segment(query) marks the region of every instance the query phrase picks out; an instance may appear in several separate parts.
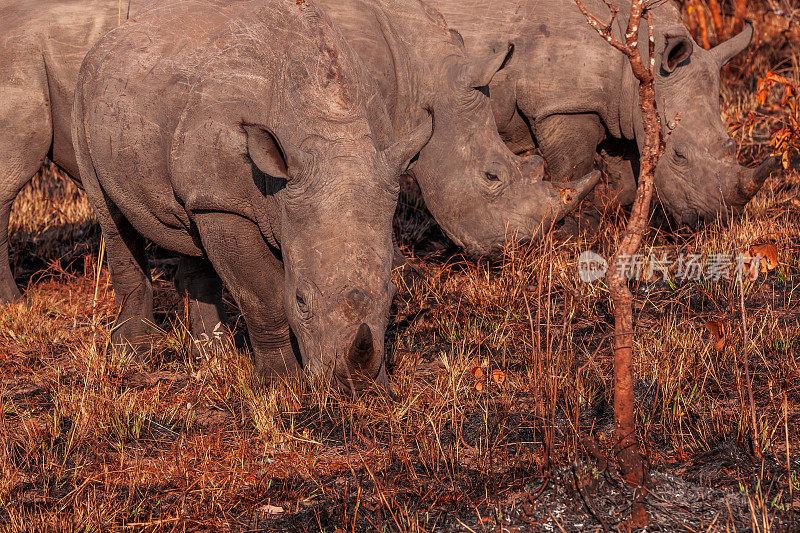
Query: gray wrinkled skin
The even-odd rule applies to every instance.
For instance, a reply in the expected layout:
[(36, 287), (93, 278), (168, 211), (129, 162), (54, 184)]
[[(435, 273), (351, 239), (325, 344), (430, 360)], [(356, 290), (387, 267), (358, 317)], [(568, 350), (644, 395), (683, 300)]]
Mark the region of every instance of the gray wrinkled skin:
[(540, 157), (515, 157), (499, 136), (488, 96), (488, 85), (513, 53), (507, 41), (495, 52), (482, 51), (473, 57), (468, 56), (460, 36), (451, 32), (441, 14), (424, 2), (417, 0), (319, 0), (378, 81), (397, 135), (405, 134), (431, 110), (434, 117), (433, 136), (421, 152), (411, 172), (419, 185), (429, 211), (452, 240), (474, 256), (497, 254), (511, 240), (531, 241), (573, 209), (599, 180), (597, 173), (559, 187), (543, 180), (543, 164)]
[[(521, 239), (530, 238), (572, 209), (596, 181), (591, 179), (565, 185), (569, 196), (541, 181), (540, 158), (515, 158), (502, 146), (484, 96), (472, 86), (489, 82), (508, 54), (507, 42), (501, 51), (474, 61), (466, 56), (461, 41), (447, 30), (440, 15), (426, 5), (408, 1), (405, 11), (399, 9), (401, 3), (365, 4), (349, 1), (331, 5), (351, 42), (380, 80), (380, 91), (392, 111), (394, 132), (403, 136), (430, 108), (438, 115), (435, 134), (417, 165), (416, 176), (431, 210), (453, 239), (477, 255), (491, 253), (515, 234)], [(0, 123), (8, 127), (0, 128), (0, 303), (20, 297), (8, 261), (8, 219), (12, 202), (21, 188), (36, 174), (46, 156), (76, 181), (79, 177), (72, 145), (70, 120), (75, 82), (82, 58), (100, 37), (137, 12), (143, 2), (128, 0), (120, 4), (112, 0), (14, 0), (4, 3), (0, 27)], [(182, 261), (176, 281), (181, 289), (196, 293), (209, 283), (217, 291), (204, 264)], [(203, 331), (207, 325), (194, 312), (198, 306), (208, 308), (208, 302), (198, 302), (192, 308), (192, 331)], [(205, 281), (187, 280), (185, 274)]]
[[(14, 0), (3, 5), (0, 21), (0, 120), (4, 127), (0, 129), (0, 302), (12, 301), (20, 296), (8, 262), (8, 219), (12, 202), (19, 191), (38, 171), (46, 156), (73, 180), (80, 181), (72, 142), (71, 118), (74, 89), (81, 63), (87, 52), (100, 37), (126, 20), (142, 6), (143, 2), (130, 0), (120, 3), (110, 0)], [(181, 292), (200, 295), (216, 294), (222, 289), (219, 280), (206, 263), (182, 256), (175, 282)], [(212, 316), (222, 321), (225, 316), (216, 316), (216, 303), (204, 296), (202, 300), (194, 300), (190, 308), (191, 331), (196, 336), (215, 326)]]
[[(516, 152), (539, 145), (554, 179), (567, 179), (584, 174), (591, 168), (596, 150), (605, 156), (616, 183), (612, 183), (622, 204), (631, 203), (635, 195), (636, 150), (625, 142), (642, 143), (643, 126), (638, 106), (637, 84), (626, 58), (602, 39), (588, 24), (573, 0), (547, 0), (538, 3), (519, 0), (495, 0), (486, 3), (473, 0), (432, 0), (450, 24), (462, 34), (469, 51), (477, 55), (504, 48), (506, 40), (514, 40), (516, 50), (507, 67), (494, 79), (490, 87), (494, 112), (502, 136)], [(674, 5), (668, 2), (654, 8), (656, 80), (655, 91), (663, 126), (675, 125), (655, 174), (657, 196), (677, 222), (693, 225), (703, 219), (724, 218), (727, 210), (739, 211), (759, 189), (774, 164), (770, 159), (756, 169), (747, 169), (737, 164), (735, 143), (728, 135), (719, 114), (720, 69), (727, 61), (746, 47), (752, 38), (752, 27), (708, 52), (693, 42)], [(600, 0), (584, 0), (586, 9), (605, 21), (610, 20), (609, 8)], [(613, 34), (623, 41), (629, 5), (622, 1)], [(640, 31), (640, 50), (647, 52), (647, 30)]]
[(125, 24), (107, 34), (86, 56), (78, 78), (73, 114), (73, 134), (80, 174), (105, 236), (114, 289), (121, 306), (118, 336), (134, 344), (146, 335), (144, 320), (152, 320), (152, 294), (143, 239), (202, 262), (207, 259), (232, 293), (247, 322), (257, 370), (268, 376), (294, 373), (298, 370), (289, 330), (296, 336), (304, 367), (349, 389), (360, 388), (372, 381), (386, 382), (383, 342), (393, 287), (390, 280), (392, 216), (395, 210), (399, 175), (431, 135), (430, 120), (393, 145), (386, 111), (363, 66), (328, 19), (311, 1), (281, 0), (178, 0), (151, 4)]
[[(0, 126), (0, 302), (13, 300), (20, 295), (9, 266), (8, 255), (8, 221), (12, 202), (23, 186), (38, 172), (47, 156), (69, 175), (77, 178), (77, 166), (72, 146), (70, 118), (74, 88), (80, 64), (86, 53), (101, 36), (118, 24), (118, 3), (105, 0), (16, 0), (3, 2), (0, 8)], [(121, 14), (122, 21), (127, 16), (124, 10)]]

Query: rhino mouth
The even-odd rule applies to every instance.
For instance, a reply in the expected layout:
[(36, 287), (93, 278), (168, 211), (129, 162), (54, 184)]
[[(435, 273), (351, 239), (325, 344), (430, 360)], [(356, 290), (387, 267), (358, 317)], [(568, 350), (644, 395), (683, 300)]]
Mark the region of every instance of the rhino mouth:
[(375, 375), (370, 378), (365, 376), (357, 376), (347, 373), (341, 373), (335, 370), (332, 372), (334, 379), (333, 387), (346, 394), (353, 394), (370, 391), (381, 391), (392, 394), (392, 391), (388, 381), (385, 370), (385, 361), (382, 359)]
[(377, 352), (374, 335), (371, 328), (365, 322), (359, 326), (354, 338), (345, 352), (343, 357), (337, 357), (333, 366), (334, 385), (344, 393), (353, 393), (377, 387), (379, 389), (388, 387), (385, 370), (385, 358), (381, 356), (376, 369), (370, 368), (375, 360)]

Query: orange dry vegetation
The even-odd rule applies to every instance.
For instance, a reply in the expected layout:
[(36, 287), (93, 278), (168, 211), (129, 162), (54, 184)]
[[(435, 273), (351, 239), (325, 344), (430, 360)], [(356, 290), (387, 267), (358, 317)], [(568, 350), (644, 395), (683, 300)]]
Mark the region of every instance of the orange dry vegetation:
[[(204, 346), (201, 359), (190, 356), (184, 303), (171, 284), (175, 258), (152, 248), (158, 321), (153, 352), (133, 361), (108, 348), (115, 304), (105, 265), (98, 266), (99, 233), (83, 194), (48, 168), (17, 199), (11, 221), (15, 271), (29, 299), (0, 309), (0, 529), (11, 531), (50, 530), (501, 531), (615, 529), (627, 511), (628, 495), (612, 465), (610, 306), (603, 280), (583, 284), (575, 273), (578, 253), (589, 249), (607, 257), (623, 219), (611, 212), (598, 232), (577, 239), (557, 233), (532, 249), (510, 247), (498, 265), (472, 262), (459, 257), (418, 204), (406, 200), (399, 210), (398, 231), (422, 276), (409, 287), (401, 286), (387, 339), (395, 398), (377, 395), (345, 397), (316, 382), (253, 384), (247, 350)], [(664, 281), (661, 275), (630, 284), (634, 293), (636, 398), (639, 438), (653, 476), (647, 502), (653, 524), (667, 530), (796, 530), (800, 505), (800, 290), (800, 196), (797, 152), (789, 152), (788, 170), (771, 178), (741, 218), (727, 227), (713, 225), (694, 232), (653, 227), (645, 237), (644, 254), (675, 259)], [(798, 60), (759, 43), (754, 57), (728, 68), (723, 111), (741, 147), (740, 160), (751, 163), (776, 150), (774, 129), (795, 114), (784, 83), (757, 82), (778, 77), (798, 86)], [(735, 278), (687, 280), (677, 276), (679, 254), (699, 254), (699, 264), (708, 266), (714, 254), (747, 254), (764, 258), (740, 287)], [(738, 4), (720, 3), (720, 19), (727, 28)], [(708, 16), (709, 44), (716, 43), (716, 17)], [(748, 399), (745, 360), (752, 379), (754, 405)], [(771, 3), (750, 5), (752, 13), (766, 13)], [(738, 307), (742, 289), (746, 308), (744, 324)]]

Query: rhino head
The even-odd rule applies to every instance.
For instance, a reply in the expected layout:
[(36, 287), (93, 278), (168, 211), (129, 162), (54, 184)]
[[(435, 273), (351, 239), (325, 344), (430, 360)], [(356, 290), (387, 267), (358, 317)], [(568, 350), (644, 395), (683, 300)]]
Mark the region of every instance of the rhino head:
[(452, 240), (469, 254), (475, 256), (494, 256), (510, 241), (532, 241), (571, 211), (598, 182), (599, 174), (595, 173), (558, 187), (548, 181), (543, 181), (544, 167), (542, 159), (537, 156), (517, 156), (510, 151), (498, 133), (490, 102), (489, 84), (494, 76), (509, 60), (513, 51), (513, 44), (498, 52), (479, 58), (468, 57), (459, 33), (451, 29), (449, 41), (440, 47), (444, 56), (442, 70), (434, 73), (434, 78), (429, 84), (428, 105), (434, 116), (433, 136), (422, 150), (412, 172), (422, 192), (426, 205), (436, 220)]
[(738, 212), (756, 194), (774, 166), (772, 157), (753, 170), (737, 164), (737, 145), (727, 132), (719, 113), (720, 70), (729, 61), (748, 46), (753, 36), (753, 26), (748, 22), (742, 32), (708, 51), (696, 44), (683, 26), (671, 28), (656, 36), (655, 59), (655, 93), (664, 131), (671, 125), (675, 125), (667, 139), (665, 152), (655, 169), (655, 182), (660, 200), (669, 213), (680, 223), (694, 226), (702, 220), (726, 219), (729, 212)]
[(374, 384), (388, 388), (384, 356), (384, 337), (391, 303), (395, 290), (390, 274), (393, 254), (392, 223), (399, 191), (399, 177), (430, 136), (432, 124), (430, 118), (405, 137), (384, 150), (377, 150), (368, 126), (330, 140), (324, 134), (306, 139), (301, 147), (282, 140), (261, 128), (248, 130), (248, 152), (255, 166), (267, 176), (278, 177), (279, 241), (284, 270), (284, 308), (289, 325), (297, 340), (304, 370), (347, 391), (356, 391)]

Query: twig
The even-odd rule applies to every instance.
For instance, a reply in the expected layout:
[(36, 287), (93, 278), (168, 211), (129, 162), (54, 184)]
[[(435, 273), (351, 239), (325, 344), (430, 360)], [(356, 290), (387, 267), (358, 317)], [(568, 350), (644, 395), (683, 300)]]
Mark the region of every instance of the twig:
[(608, 526), (597, 511), (592, 500), (588, 494), (584, 494), (581, 488), (581, 484), (576, 471), (574, 464), (573, 464), (571, 469), (572, 471), (575, 488), (584, 504), (591, 514), (601, 525), (604, 532), (608, 531)]
[(746, 310), (744, 292), (744, 285), (742, 272), (740, 271), (737, 276), (738, 283), (740, 291), (740, 302), (741, 320), (743, 335), (743, 346), (742, 358), (745, 369), (746, 382), (753, 434), (753, 444), (755, 453), (757, 457), (761, 457), (761, 452), (758, 446), (758, 433), (757, 417), (756, 417), (749, 361), (749, 333), (746, 322)]
[(97, 305), (100, 281), (105, 252), (105, 242), (103, 236), (101, 235), (96, 268), (94, 290), (92, 302), (92, 312), (91, 327), (93, 334), (92, 344), (95, 345), (97, 330)]
[[(788, 424), (788, 400), (787, 395), (785, 390), (783, 396), (782, 409), (783, 407), (784, 422), (786, 449), (787, 469), (789, 474), (789, 479), (791, 479), (791, 465), (790, 446)], [(789, 483), (790, 495), (790, 500), (793, 501), (793, 487), (791, 483)]]

